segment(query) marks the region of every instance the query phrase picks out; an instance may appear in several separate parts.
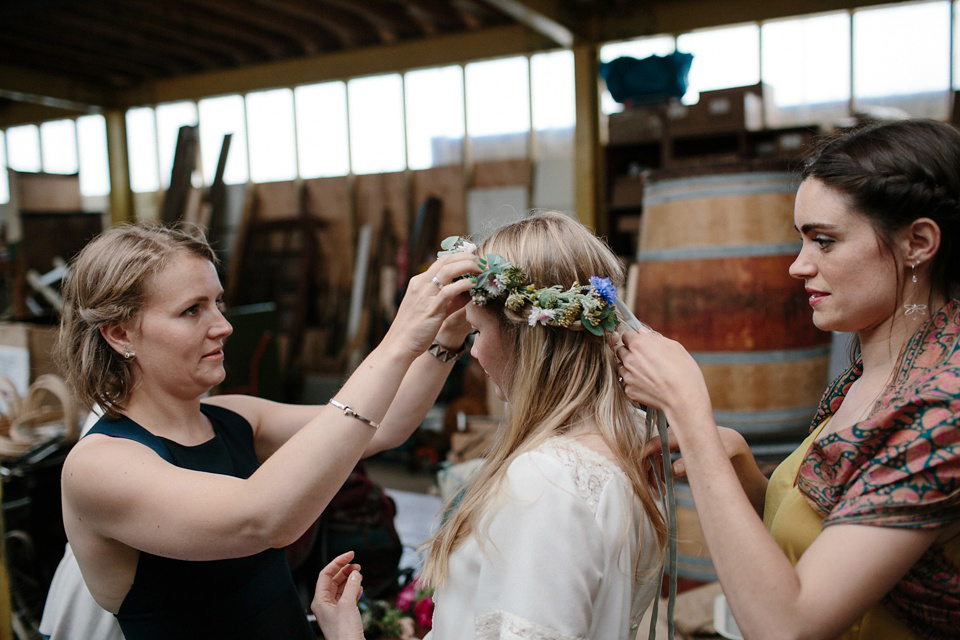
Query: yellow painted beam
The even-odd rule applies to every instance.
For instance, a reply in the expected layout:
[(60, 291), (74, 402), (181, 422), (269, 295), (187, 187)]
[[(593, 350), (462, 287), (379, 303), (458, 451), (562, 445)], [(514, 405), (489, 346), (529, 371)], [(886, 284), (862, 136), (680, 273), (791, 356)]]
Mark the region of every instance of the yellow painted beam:
[(583, 224), (594, 229), (598, 235), (606, 235), (602, 204), (603, 166), (600, 140), (599, 119), (598, 48), (590, 43), (573, 47), (574, 59), (576, 120), (575, 139), (575, 201), (576, 213)]
[(806, 0), (790, 3), (765, 0), (658, 0), (654, 2), (640, 2), (619, 4), (616, 11), (609, 14), (584, 16), (589, 38), (595, 42), (607, 42), (657, 34), (677, 34), (695, 29), (714, 27), (748, 22), (761, 21), (886, 4), (890, 4), (890, 0)]
[(109, 173), (111, 190), (110, 195), (110, 220), (113, 225), (135, 221), (136, 217), (135, 213), (133, 193), (130, 184), (129, 164), (125, 117), (125, 110), (113, 109), (104, 113), (106, 125)]
[(104, 88), (71, 76), (39, 71), (15, 65), (0, 64), (0, 97), (12, 100), (84, 112), (98, 112), (100, 107), (109, 104), (112, 94)]
[(284, 87), (434, 66), (468, 62), (474, 60), (534, 52), (557, 47), (554, 43), (524, 26), (508, 26), (467, 34), (434, 37), (414, 42), (382, 46), (229, 70), (192, 75), (154, 82), (118, 95), (121, 104), (128, 107), (199, 98), (234, 93), (242, 93), (269, 88)]
[(35, 124), (65, 118), (71, 118), (87, 114), (86, 110), (81, 111), (61, 108), (26, 102), (6, 102), (0, 101), (0, 129), (27, 124)]

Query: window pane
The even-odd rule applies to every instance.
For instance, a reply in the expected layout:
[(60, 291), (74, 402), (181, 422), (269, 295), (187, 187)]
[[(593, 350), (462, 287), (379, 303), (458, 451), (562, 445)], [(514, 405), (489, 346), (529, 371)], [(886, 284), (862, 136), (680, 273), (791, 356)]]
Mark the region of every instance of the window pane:
[(465, 130), (464, 117), (463, 70), (459, 65), (408, 72), (405, 76), (405, 94), (406, 102), (408, 161), (410, 169), (421, 169), (442, 165), (457, 164), (462, 161), (462, 146)]
[(349, 141), (348, 136), (346, 86), (343, 82), (330, 82), (299, 87), (294, 90), (296, 109), (297, 139), (300, 177), (311, 178), (348, 175), (350, 168)]
[(6, 148), (4, 132), (0, 129), (0, 203), (8, 203), (10, 198), (8, 172), (6, 158)]
[[(676, 39), (669, 35), (657, 35), (621, 42), (607, 44), (601, 47), (599, 53), (600, 62), (609, 62), (619, 57), (631, 57), (639, 60), (654, 55), (663, 56), (673, 53), (676, 49)], [(601, 109), (604, 114), (616, 113), (623, 110), (623, 105), (614, 100), (604, 85), (601, 92)]]
[(474, 158), (478, 160), (486, 160), (527, 157), (528, 153), (528, 139), (530, 128), (529, 65), (526, 57), (509, 58), (468, 64), (465, 68), (467, 132), (471, 139)]
[(947, 90), (949, 86), (950, 9), (949, 2), (930, 2), (856, 11), (853, 18), (854, 64), (854, 97), (859, 99)]
[(550, 53), (533, 55), (531, 59), (532, 117), (534, 130), (559, 129), (571, 128), (575, 125), (576, 117), (574, 78), (574, 54), (568, 50)]
[(248, 94), (246, 98), (251, 180), (255, 183), (290, 180), (296, 177), (296, 154), (294, 130), (293, 92), (289, 89), (279, 89)]
[(772, 98), (777, 106), (787, 106), (848, 101), (850, 96), (850, 59), (849, 14), (845, 12), (765, 23), (762, 28), (762, 75), (764, 83), (773, 89)]
[(43, 166), (43, 172), (61, 174), (75, 174), (78, 170), (77, 144), (75, 124), (72, 119), (45, 122), (40, 125), (40, 132)]
[(247, 182), (249, 173), (247, 165), (246, 134), (244, 123), (244, 101), (241, 95), (225, 96), (198, 101), (200, 149), (204, 184), (209, 185), (214, 181), (225, 134), (232, 134), (223, 179), (225, 184), (242, 184)]
[(361, 174), (401, 171), (406, 167), (404, 130), (403, 95), (403, 81), (399, 74), (392, 74), (354, 79), (347, 83), (349, 116), (351, 159), (354, 173)]
[(677, 47), (679, 51), (690, 53), (694, 56), (689, 74), (689, 89), (682, 101), (687, 104), (698, 102), (699, 92), (739, 86), (752, 85), (759, 82), (760, 75), (759, 28), (756, 24), (745, 25), (695, 31), (679, 36), (677, 40)]
[(41, 172), (40, 139), (38, 126), (32, 125), (23, 125), (7, 129), (7, 147), (9, 168), (19, 171), (28, 172)]
[(131, 189), (135, 192), (153, 192), (159, 190), (159, 177), (155, 117), (153, 108), (143, 107), (127, 110), (126, 115), (127, 139), (130, 170), (130, 177)]
[(197, 108), (193, 102), (178, 102), (160, 105), (156, 107), (157, 134), (159, 157), (160, 178), (162, 187), (169, 187), (179, 131), (182, 126), (197, 126)]
[(103, 196), (110, 193), (109, 172), (105, 119), (99, 115), (77, 117), (76, 123), (79, 155), (79, 177), (81, 194), (85, 196)]
[(466, 64), (467, 132), (472, 137), (526, 132), (530, 129), (528, 61), (523, 56), (504, 59)]

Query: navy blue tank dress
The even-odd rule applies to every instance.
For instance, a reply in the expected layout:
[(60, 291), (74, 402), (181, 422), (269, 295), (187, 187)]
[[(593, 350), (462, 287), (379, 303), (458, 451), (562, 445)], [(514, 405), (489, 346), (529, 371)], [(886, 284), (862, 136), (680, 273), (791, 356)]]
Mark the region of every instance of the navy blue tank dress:
[[(316, 640), (293, 581), (283, 549), (269, 549), (248, 557), (211, 561), (183, 561), (141, 552), (133, 583), (116, 616), (126, 640), (208, 640), (220, 638), (231, 640)], [(195, 446), (185, 446), (155, 435), (128, 418), (111, 419), (101, 418), (88, 433), (127, 438), (148, 446), (167, 461), (181, 468), (247, 478), (259, 467), (255, 454), (252, 427), (241, 415), (220, 407), (201, 405), (201, 410), (211, 421), (215, 434), (211, 440)]]

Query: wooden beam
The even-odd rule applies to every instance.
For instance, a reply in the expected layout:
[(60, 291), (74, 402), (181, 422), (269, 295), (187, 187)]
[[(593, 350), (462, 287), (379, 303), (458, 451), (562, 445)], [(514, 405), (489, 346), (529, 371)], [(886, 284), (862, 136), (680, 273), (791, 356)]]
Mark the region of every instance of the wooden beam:
[(575, 201), (576, 213), (583, 224), (594, 229), (599, 236), (607, 233), (603, 216), (602, 187), (606, 182), (602, 174), (603, 170), (599, 125), (600, 104), (599, 99), (599, 80), (597, 71), (599, 62), (598, 47), (592, 44), (582, 44), (574, 47), (575, 103), (576, 107), (575, 150)]
[(405, 43), (366, 48), (350, 52), (329, 54), (217, 72), (203, 73), (150, 83), (118, 94), (118, 100), (123, 106), (129, 107), (259, 90), (350, 78), (360, 76), (403, 71), (416, 68), (463, 63), (475, 60), (512, 55), (520, 55), (556, 47), (553, 43), (522, 26), (508, 26), (452, 36), (442, 36)]
[(596, 42), (606, 42), (629, 39), (649, 35), (682, 33), (690, 30), (808, 15), (819, 13), (888, 4), (890, 0), (806, 0), (797, 3), (775, 2), (763, 0), (657, 0), (653, 2), (620, 3), (616, 5), (616, 10), (599, 15), (583, 16), (583, 22), (587, 27), (589, 40)]
[(0, 97), (13, 100), (85, 112), (95, 112), (104, 105), (109, 105), (112, 97), (110, 92), (101, 86), (82, 81), (75, 77), (43, 72), (25, 67), (0, 63)]
[(575, 43), (575, 33), (560, 16), (557, 0), (486, 0), (491, 4), (533, 30), (552, 40), (562, 47), (569, 48)]
[(133, 193), (130, 183), (128, 151), (126, 129), (125, 110), (119, 109), (113, 109), (105, 112), (109, 174), (111, 189), (109, 198), (110, 204), (110, 220), (113, 225), (136, 221)]
[[(15, 101), (11, 103), (0, 99), (0, 129), (27, 124), (38, 124), (48, 121), (66, 118), (71, 118), (90, 113), (86, 108), (82, 109), (63, 108), (30, 102)], [(0, 97), (4, 97), (0, 91)]]

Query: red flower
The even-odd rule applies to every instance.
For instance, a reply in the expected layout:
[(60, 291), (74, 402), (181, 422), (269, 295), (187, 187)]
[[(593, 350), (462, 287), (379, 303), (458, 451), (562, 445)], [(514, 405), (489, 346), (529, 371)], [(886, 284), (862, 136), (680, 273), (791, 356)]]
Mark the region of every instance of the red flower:
[(417, 602), (414, 608), (414, 613), (415, 619), (419, 625), (428, 628), (432, 627), (432, 619), (434, 608), (434, 603), (432, 597), (427, 597)]
[(409, 583), (399, 592), (397, 599), (396, 606), (402, 611), (408, 611), (412, 608), (416, 601), (417, 592), (416, 581)]

